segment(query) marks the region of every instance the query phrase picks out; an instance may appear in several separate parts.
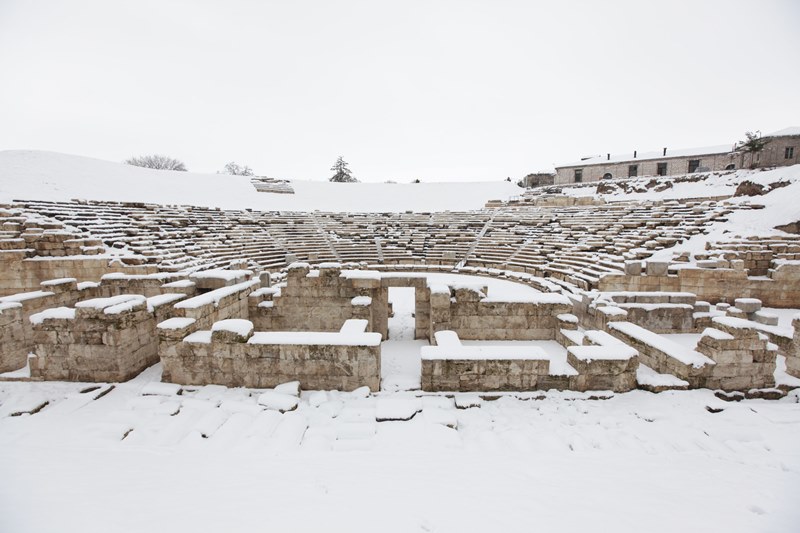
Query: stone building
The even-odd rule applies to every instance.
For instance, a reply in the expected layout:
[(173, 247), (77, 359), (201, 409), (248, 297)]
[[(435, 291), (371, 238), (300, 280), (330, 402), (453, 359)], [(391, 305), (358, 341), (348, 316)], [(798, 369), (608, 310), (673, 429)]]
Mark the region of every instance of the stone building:
[(629, 178), (643, 176), (666, 176), (679, 175), (696, 172), (730, 170), (742, 168), (758, 168), (793, 165), (800, 163), (800, 127), (793, 127), (774, 132), (764, 136), (767, 142), (763, 150), (755, 154), (746, 153), (737, 149), (737, 144), (675, 150), (664, 148), (660, 151), (648, 152), (635, 151), (624, 154), (607, 154), (588, 157), (556, 168), (555, 184), (565, 184), (597, 181), (604, 179)]

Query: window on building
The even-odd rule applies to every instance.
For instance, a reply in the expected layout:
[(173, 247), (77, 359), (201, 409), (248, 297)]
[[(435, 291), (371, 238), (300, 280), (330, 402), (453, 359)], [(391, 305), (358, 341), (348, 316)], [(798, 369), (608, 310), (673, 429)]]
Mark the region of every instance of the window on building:
[(784, 154), (785, 159), (792, 159), (794, 156), (794, 147), (786, 147), (785, 150), (785, 156)]
[(583, 173), (583, 169), (576, 169), (574, 172), (574, 183), (578, 183), (582, 182)]
[(725, 170), (735, 170), (735, 164), (731, 163), (732, 164), (728, 164), (725, 168)]
[(695, 173), (700, 165), (700, 160), (696, 159), (694, 160), (689, 160), (688, 165), (688, 173)]
[(607, 180), (607, 179), (611, 179), (613, 178), (612, 174), (607, 172), (602, 177), (602, 179)]
[(638, 174), (638, 165), (629, 165), (628, 170), (628, 177), (636, 177)]
[(667, 163), (665, 162), (659, 162), (661, 163), (657, 163), (657, 175), (660, 176), (666, 176), (667, 174)]

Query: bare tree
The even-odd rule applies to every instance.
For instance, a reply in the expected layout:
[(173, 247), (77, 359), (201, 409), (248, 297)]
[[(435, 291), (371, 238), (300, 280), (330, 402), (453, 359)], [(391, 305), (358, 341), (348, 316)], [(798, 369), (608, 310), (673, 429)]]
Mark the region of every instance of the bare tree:
[(177, 159), (163, 155), (155, 154), (153, 155), (148, 155), (133, 157), (125, 161), (125, 163), (130, 165), (154, 169), (161, 169), (179, 171), (187, 171), (184, 163)]
[(242, 176), (254, 176), (253, 170), (247, 165), (242, 166), (234, 162), (230, 162), (226, 164), (222, 173), (226, 174)]
[(356, 178), (352, 176), (352, 173), (348, 167), (348, 163), (343, 160), (342, 156), (339, 156), (335, 164), (330, 170), (334, 171), (336, 173), (328, 180), (332, 182), (349, 183), (359, 182)]

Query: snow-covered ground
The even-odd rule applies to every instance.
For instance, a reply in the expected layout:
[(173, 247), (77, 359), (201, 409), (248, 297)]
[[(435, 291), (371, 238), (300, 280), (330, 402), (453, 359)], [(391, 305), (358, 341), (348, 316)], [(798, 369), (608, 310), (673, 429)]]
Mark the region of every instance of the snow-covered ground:
[[(160, 395), (144, 396), (147, 384), (159, 378), (157, 367), (99, 397), (107, 388), (81, 393), (86, 383), (0, 383), (0, 532), (131, 532), (279, 530), (298, 531), (433, 531), (437, 532), (558, 530), (563, 531), (672, 532), (676, 531), (775, 532), (795, 531), (800, 515), (795, 499), (800, 487), (800, 407), (796, 393), (779, 401), (722, 402), (706, 390), (654, 394), (638, 391), (590, 401), (588, 394), (555, 392), (506, 396), (469, 409), (456, 409), (451, 398), (440, 396), (420, 398), (411, 393), (386, 393), (366, 398), (345, 393), (303, 394), (298, 410), (282, 414), (256, 405), (260, 392), (211, 386), (177, 396), (165, 390)], [(408, 422), (376, 422), (376, 412), (419, 412)], [(8, 416), (11, 411), (32, 409), (46, 401), (50, 403), (34, 415)]]
[(314, 211), (393, 212), (411, 210), (420, 212), (482, 209), (488, 200), (504, 199), (524, 191), (514, 184), (500, 180), (492, 182), (428, 183), (365, 183), (345, 184), (322, 181), (291, 181), (296, 194), (257, 193), (248, 177), (153, 170), (108, 161), (52, 152), (15, 150), (0, 152), (0, 203), (18, 199), (63, 201), (73, 199), (144, 202), (217, 207), (228, 209), (245, 209), (295, 211)]

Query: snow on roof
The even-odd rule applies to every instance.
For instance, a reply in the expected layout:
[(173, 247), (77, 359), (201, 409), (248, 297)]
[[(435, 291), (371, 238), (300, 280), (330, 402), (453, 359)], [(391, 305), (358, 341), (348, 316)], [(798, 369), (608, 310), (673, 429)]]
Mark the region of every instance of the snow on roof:
[(598, 155), (560, 165), (555, 168), (577, 167), (626, 162), (634, 163), (640, 161), (644, 161), (677, 157), (684, 157), (723, 154), (731, 152), (735, 146), (731, 144), (714, 146), (679, 149), (667, 149), (665, 155), (663, 150), (644, 152), (638, 152), (636, 157), (633, 156), (633, 151), (622, 154), (611, 154), (610, 157), (606, 154)]
[(769, 137), (790, 136), (796, 136), (800, 135), (800, 127), (789, 127), (764, 135), (764, 137)]

